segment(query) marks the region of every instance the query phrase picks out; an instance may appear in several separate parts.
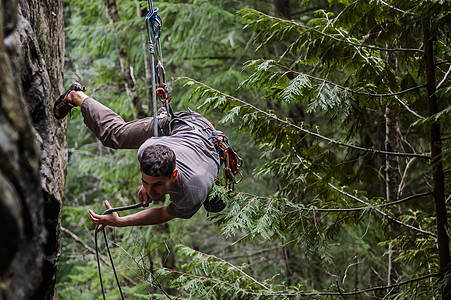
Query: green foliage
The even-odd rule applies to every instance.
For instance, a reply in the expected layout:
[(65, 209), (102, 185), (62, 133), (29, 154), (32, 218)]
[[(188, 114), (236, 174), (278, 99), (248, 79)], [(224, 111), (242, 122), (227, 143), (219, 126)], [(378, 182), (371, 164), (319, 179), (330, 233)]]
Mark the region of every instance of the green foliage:
[[(165, 298), (160, 286), (171, 295), (182, 298), (233, 299), (250, 299), (386, 297), (428, 299), (438, 296), (447, 280), (434, 277), (439, 267), (434, 206), (430, 195), (431, 179), (429, 132), (431, 125), (440, 124), (442, 133), (443, 168), (450, 174), (450, 126), (449, 41), (451, 6), (445, 1), (291, 1), (291, 18), (276, 15), (269, 4), (252, 1), (172, 1), (155, 3), (163, 20), (162, 41), (167, 77), (176, 109), (192, 108), (206, 113), (210, 120), (229, 135), (233, 147), (244, 159), (244, 180), (233, 192), (216, 185), (209, 195), (223, 200), (228, 207), (219, 214), (208, 214), (202, 209), (190, 220), (175, 219), (163, 226), (110, 231), (118, 269), (135, 282), (127, 281), (124, 289), (131, 298)], [(67, 0), (68, 64), (66, 74), (67, 80), (80, 79), (86, 83), (93, 96), (129, 120), (140, 114), (147, 104), (146, 49), (143, 14), (147, 11), (147, 1), (117, 1), (121, 21), (112, 24), (106, 17), (106, 9), (101, 1)], [(134, 150), (111, 151), (102, 146), (86, 131), (77, 112), (69, 125), (69, 163), (63, 225), (85, 240), (93, 242), (92, 229), (86, 209), (103, 210), (101, 200), (110, 199), (115, 206), (135, 202), (139, 181)], [(88, 299), (100, 296), (91, 253), (69, 238), (64, 238), (57, 292), (61, 300), (71, 294)], [(440, 112), (432, 116), (428, 113), (422, 33), (424, 22), (430, 23), (434, 44)], [(401, 275), (398, 286), (389, 295), (386, 288), (366, 290), (371, 287), (387, 285), (389, 259)], [(134, 84), (122, 75), (118, 52), (120, 44), (126, 49), (127, 66), (133, 68)], [(394, 173), (398, 175), (395, 199), (386, 196), (386, 186)], [(109, 297), (118, 296), (110, 273), (105, 277)], [(396, 136), (385, 134), (385, 124), (396, 121)], [(399, 145), (396, 155), (383, 146), (397, 140)], [(388, 172), (386, 162), (397, 160), (396, 172)], [(448, 175), (445, 180), (447, 198), (451, 185)]]
[[(235, 266), (213, 255), (208, 255), (179, 244), (177, 248), (179, 254), (186, 257), (187, 263), (182, 267), (190, 273), (183, 273), (172, 280), (171, 284), (179, 289), (184, 290), (187, 294), (195, 291), (198, 296), (216, 299), (218, 298), (237, 299), (283, 299), (287, 296), (294, 296), (295, 286), (287, 289), (281, 286), (271, 285), (269, 280), (260, 282), (245, 273), (246, 266)], [(172, 270), (160, 269), (159, 274), (163, 276), (169, 276), (173, 275)], [(295, 288), (299, 290), (300, 286)]]

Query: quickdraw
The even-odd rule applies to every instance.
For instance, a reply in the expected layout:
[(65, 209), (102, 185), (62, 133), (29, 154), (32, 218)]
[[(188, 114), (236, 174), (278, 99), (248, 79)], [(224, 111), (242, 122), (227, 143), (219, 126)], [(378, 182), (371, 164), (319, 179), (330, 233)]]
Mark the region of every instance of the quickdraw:
[(243, 161), (239, 155), (233, 150), (228, 141), (228, 137), (220, 131), (216, 130), (211, 133), (211, 139), (219, 155), (221, 163), (224, 165), (223, 172), (225, 183), (225, 187), (229, 190), (233, 190), (235, 184), (238, 184), (242, 181), (243, 177), (240, 171)]
[(207, 138), (212, 141), (220, 159), (220, 164), (224, 166), (223, 171), (223, 176), (224, 180), (223, 185), (229, 190), (234, 190), (234, 185), (241, 182), (243, 178), (242, 174), (240, 172), (240, 167), (242, 166), (243, 162), (242, 158), (234, 151), (229, 142), (228, 138), (222, 131), (218, 130), (213, 130), (212, 128), (205, 126), (199, 122), (194, 120), (184, 120), (182, 121), (188, 124), (193, 128), (197, 130), (201, 133)]
[[(153, 8), (151, 0), (148, 0), (149, 12), (146, 17), (146, 27), (148, 36), (149, 52), (151, 56), (152, 76), (153, 115), (155, 122), (157, 119), (157, 109), (156, 98), (158, 98), (163, 104), (169, 114), (170, 119), (175, 117), (175, 116), (169, 104), (171, 100), (171, 95), (166, 84), (165, 71), (163, 63), (163, 59), (160, 40), (160, 36), (162, 24), (161, 18), (157, 15), (158, 11), (158, 8)], [(154, 49), (151, 35), (152, 31), (155, 42), (155, 49)], [(158, 137), (157, 128), (154, 128), (154, 135)], [(157, 56), (157, 64), (155, 64), (155, 52)], [(156, 87), (155, 77), (158, 82), (158, 87)]]

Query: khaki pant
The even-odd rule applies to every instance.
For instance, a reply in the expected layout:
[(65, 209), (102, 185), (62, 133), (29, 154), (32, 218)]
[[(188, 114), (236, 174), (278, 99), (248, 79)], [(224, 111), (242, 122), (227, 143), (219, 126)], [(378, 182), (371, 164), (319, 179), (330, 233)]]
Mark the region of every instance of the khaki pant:
[[(81, 111), (86, 125), (102, 143), (104, 146), (116, 149), (137, 149), (149, 138), (154, 136), (153, 124), (154, 122), (153, 117), (149, 117), (128, 122), (126, 122), (118, 115), (110, 109), (89, 96), (83, 103), (81, 107)], [(214, 130), (213, 125), (205, 118), (196, 112), (186, 111), (175, 113), (178, 118), (185, 120), (195, 120), (200, 122)], [(168, 133), (164, 135), (169, 135), (168, 124), (167, 120), (163, 119), (161, 123)], [(172, 130), (184, 125), (175, 123)]]

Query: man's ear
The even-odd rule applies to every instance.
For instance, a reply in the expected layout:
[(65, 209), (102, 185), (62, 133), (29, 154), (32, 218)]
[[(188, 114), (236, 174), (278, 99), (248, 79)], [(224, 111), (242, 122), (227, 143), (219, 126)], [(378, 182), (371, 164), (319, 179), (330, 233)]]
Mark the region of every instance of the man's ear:
[(171, 178), (173, 182), (177, 180), (178, 178), (178, 169), (174, 169), (173, 173), (171, 177)]

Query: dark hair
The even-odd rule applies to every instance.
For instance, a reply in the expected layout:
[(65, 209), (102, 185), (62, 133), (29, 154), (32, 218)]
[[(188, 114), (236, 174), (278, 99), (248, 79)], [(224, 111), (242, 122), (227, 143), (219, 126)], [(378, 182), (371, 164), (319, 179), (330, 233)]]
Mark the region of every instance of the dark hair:
[(175, 168), (176, 164), (176, 158), (175, 154), (172, 149), (166, 146), (157, 144), (158, 145), (152, 145), (146, 148), (139, 159), (141, 171), (150, 176), (155, 177), (165, 176), (166, 177), (171, 177)]

